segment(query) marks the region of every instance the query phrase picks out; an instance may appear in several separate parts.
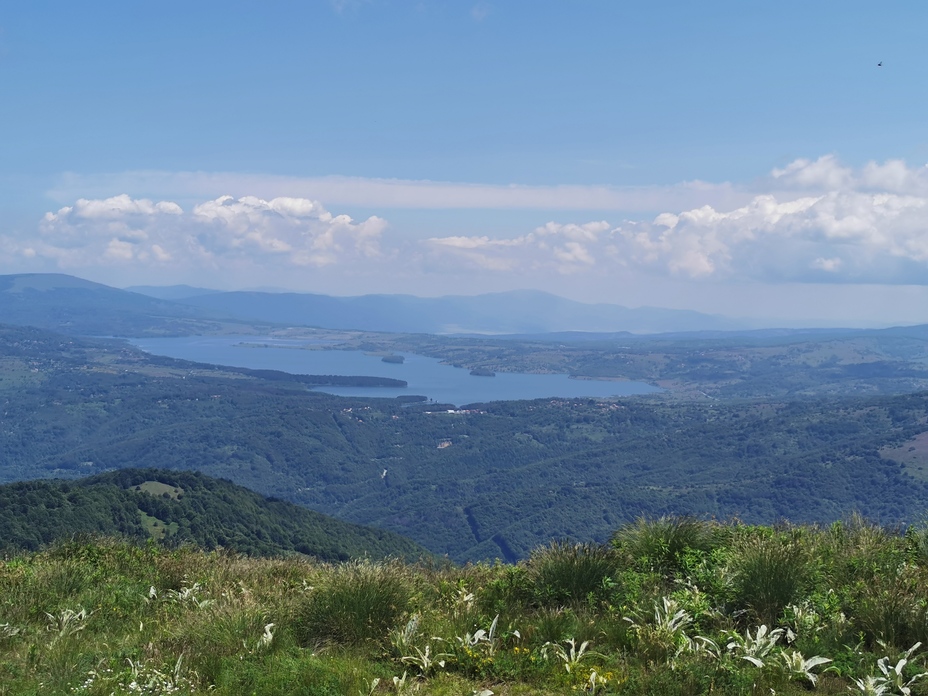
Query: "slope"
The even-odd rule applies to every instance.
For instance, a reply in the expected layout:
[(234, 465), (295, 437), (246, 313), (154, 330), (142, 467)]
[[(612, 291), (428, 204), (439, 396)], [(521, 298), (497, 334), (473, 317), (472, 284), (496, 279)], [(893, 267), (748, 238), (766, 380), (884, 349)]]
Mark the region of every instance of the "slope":
[(36, 549), (77, 533), (119, 535), (139, 539), (153, 538), (171, 544), (190, 543), (206, 549), (223, 548), (254, 555), (279, 555), (297, 552), (330, 561), (366, 556), (376, 558), (391, 556), (415, 559), (429, 554), (424, 548), (394, 533), (347, 523), (281, 500), (269, 499), (230, 482), (191, 472), (150, 469), (125, 469), (70, 482), (53, 479), (0, 485), (0, 553)]
[(64, 274), (21, 274), (0, 276), (0, 323), (34, 326), (74, 335), (109, 335), (132, 336), (155, 335), (183, 335), (221, 330), (224, 324), (232, 323), (242, 329), (239, 321), (188, 305), (157, 299), (140, 294), (117, 289)]

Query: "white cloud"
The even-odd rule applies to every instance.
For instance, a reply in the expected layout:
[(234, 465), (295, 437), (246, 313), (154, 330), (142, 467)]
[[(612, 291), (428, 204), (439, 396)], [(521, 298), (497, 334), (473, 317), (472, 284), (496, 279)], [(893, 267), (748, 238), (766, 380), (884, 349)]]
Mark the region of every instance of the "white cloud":
[(492, 8), (489, 3), (482, 1), (475, 4), (471, 9), (470, 15), (475, 21), (480, 22), (484, 20), (490, 15)]
[(561, 224), (550, 222), (528, 234), (513, 238), (492, 239), (486, 236), (458, 236), (426, 239), (425, 244), (435, 256), (450, 254), (456, 259), (484, 269), (505, 271), (518, 268), (538, 270), (547, 269), (566, 275), (598, 264), (594, 250), (601, 251), (601, 237), (609, 232), (610, 226), (607, 222), (599, 221), (582, 224)]
[(838, 189), (846, 187), (852, 180), (852, 171), (848, 168), (842, 166), (833, 155), (827, 155), (815, 160), (797, 159), (782, 169), (773, 169), (772, 174), (773, 178), (778, 180), (782, 183), (805, 189), (815, 188), (828, 189)]
[(213, 267), (220, 268), (230, 263), (239, 267), (286, 265), (300, 267), (320, 267), (346, 260), (377, 257), (380, 253), (379, 241), (387, 223), (377, 216), (358, 222), (345, 215), (332, 215), (318, 202), (301, 198), (283, 197), (266, 200), (252, 196), (235, 199), (228, 195), (200, 203), (187, 213), (175, 202), (131, 198), (127, 194), (104, 199), (80, 199), (74, 204), (46, 214), (40, 222), (38, 238), (19, 241), (7, 237), (3, 246), (8, 252), (29, 258), (45, 258), (63, 269), (110, 265)]
[[(687, 279), (729, 279), (771, 282), (825, 280), (831, 282), (928, 283), (928, 173), (925, 168), (911, 169), (901, 162), (871, 163), (855, 171), (829, 155), (816, 160), (799, 160), (772, 173), (772, 179), (787, 187), (785, 191), (755, 195), (743, 205), (726, 209), (709, 205), (657, 215), (651, 222), (629, 221), (613, 227), (604, 222), (577, 224), (549, 224), (502, 246), (486, 236), (479, 237), (479, 255), (469, 251), (467, 256), (487, 268), (524, 269), (546, 267), (562, 272), (609, 272), (632, 266)], [(471, 238), (456, 237), (452, 245), (448, 239), (429, 239), (431, 250), (461, 255)]]
[[(752, 192), (727, 185), (688, 184), (638, 189), (572, 186), (526, 187), (339, 178), (307, 179), (197, 174), (180, 175), (144, 174), (135, 183), (151, 183), (154, 190), (186, 185), (185, 195), (179, 199), (124, 195), (80, 198), (41, 219), (38, 235), (23, 239), (0, 236), (0, 256), (47, 261), (59, 268), (105, 267), (182, 269), (205, 268), (271, 283), (284, 271), (301, 283), (300, 271), (313, 271), (314, 282), (322, 283), (321, 268), (333, 269), (326, 278), (365, 278), (387, 291), (402, 277), (412, 284), (416, 278), (458, 279), (505, 277), (512, 287), (544, 287), (555, 277), (579, 283), (643, 273), (681, 281), (716, 280), (746, 282), (913, 283), (928, 285), (928, 169), (893, 160), (853, 168), (829, 156), (798, 160), (774, 172)], [(318, 200), (330, 201), (321, 191), (335, 199), (373, 207), (447, 208), (606, 209), (664, 211), (616, 223), (599, 220), (583, 222), (559, 221), (492, 234), (486, 228), (410, 240), (409, 230), (386, 236), (387, 222), (377, 215), (361, 220), (328, 212)], [(236, 195), (192, 196), (226, 183)], [(239, 192), (250, 181), (256, 190)]]
[(835, 272), (839, 270), (842, 264), (842, 259), (837, 257), (833, 258), (823, 258), (819, 257), (814, 260), (811, 265), (814, 268), (829, 272)]

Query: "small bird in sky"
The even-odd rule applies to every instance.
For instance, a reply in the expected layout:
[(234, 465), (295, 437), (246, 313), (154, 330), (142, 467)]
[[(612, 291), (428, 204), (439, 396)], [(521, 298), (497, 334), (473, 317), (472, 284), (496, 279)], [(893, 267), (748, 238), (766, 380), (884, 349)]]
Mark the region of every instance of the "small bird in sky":
[(878, 61), (877, 67), (882, 67), (883, 64), (881, 60), (879, 63)]

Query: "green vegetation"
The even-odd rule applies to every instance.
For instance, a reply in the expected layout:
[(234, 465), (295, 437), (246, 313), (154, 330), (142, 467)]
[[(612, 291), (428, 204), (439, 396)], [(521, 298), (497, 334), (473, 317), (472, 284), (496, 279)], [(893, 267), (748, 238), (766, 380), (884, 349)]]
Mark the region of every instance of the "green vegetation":
[(925, 463), (916, 457), (928, 431), (928, 393), (836, 399), (677, 402), (660, 399), (627, 399), (613, 402), (582, 399), (505, 402), (477, 405), (466, 413), (436, 413), (437, 406), (390, 399), (348, 399), (313, 393), (297, 380), (269, 379), (228, 369), (149, 357), (124, 344), (68, 338), (31, 329), (0, 327), (0, 363), (10, 366), (11, 379), (0, 382), (0, 481), (81, 477), (126, 467), (195, 470), (356, 523), (392, 530), (457, 561), (497, 558), (515, 562), (555, 538), (605, 542), (616, 528), (643, 515), (658, 517), (666, 512), (766, 524), (781, 519), (826, 523), (856, 511), (885, 524), (915, 522), (928, 508)]
[[(257, 559), (233, 554), (108, 540), (72, 541), (0, 561), (0, 694), (278, 694), (333, 695), (416, 694), (553, 695), (566, 693), (659, 695), (733, 694), (927, 694), (928, 565), (922, 528), (900, 533), (855, 518), (825, 528), (707, 523), (684, 519), (641, 520), (618, 530), (609, 546), (555, 544), (540, 548), (520, 564), (409, 565), (393, 560), (328, 564), (306, 559)], [(670, 556), (654, 539), (674, 539), (676, 552)]]
[(388, 556), (416, 559), (428, 554), (423, 548), (393, 533), (350, 524), (280, 500), (270, 500), (227, 481), (213, 479), (198, 473), (175, 471), (126, 469), (74, 481), (42, 480), (0, 486), (0, 552), (13, 553), (20, 550), (33, 550), (79, 534), (110, 534), (141, 540), (151, 538), (173, 546), (188, 543), (207, 549), (223, 548), (232, 551), (257, 555), (305, 554), (330, 562), (355, 557), (382, 558)]

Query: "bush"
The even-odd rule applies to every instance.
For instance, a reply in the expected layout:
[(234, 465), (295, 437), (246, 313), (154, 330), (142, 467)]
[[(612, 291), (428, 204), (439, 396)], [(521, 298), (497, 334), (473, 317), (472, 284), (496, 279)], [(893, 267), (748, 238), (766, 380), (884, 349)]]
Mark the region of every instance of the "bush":
[(711, 524), (690, 517), (672, 516), (665, 516), (655, 520), (640, 518), (634, 523), (622, 527), (614, 535), (612, 541), (613, 546), (627, 554), (646, 570), (658, 570), (668, 574), (680, 569), (685, 555), (688, 551), (696, 551), (709, 552), (715, 545), (715, 531)]
[(314, 589), (304, 603), (298, 608), (295, 620), (295, 635), (301, 645), (310, 646), (328, 642), (350, 645), (386, 641), (390, 630), (400, 625), (408, 612), (413, 588), (402, 564), (389, 562), (377, 563), (363, 561), (333, 567), (324, 586)]
[(928, 610), (925, 594), (925, 573), (920, 569), (908, 566), (889, 576), (875, 578), (866, 584), (859, 584), (857, 596), (853, 597), (854, 625), (870, 647), (875, 648), (880, 644), (892, 646), (901, 650), (926, 639)]
[(798, 599), (810, 576), (810, 567), (808, 555), (800, 540), (788, 535), (777, 534), (769, 537), (755, 536), (743, 541), (732, 558), (732, 568), (734, 579), (735, 601), (739, 607), (749, 610), (759, 622), (772, 627), (787, 605)]
[(618, 556), (610, 547), (594, 544), (573, 544), (566, 542), (555, 542), (534, 552), (527, 563), (527, 572), (532, 583), (535, 601), (542, 606), (558, 606), (603, 598), (609, 589), (606, 579), (614, 576), (618, 568)]

